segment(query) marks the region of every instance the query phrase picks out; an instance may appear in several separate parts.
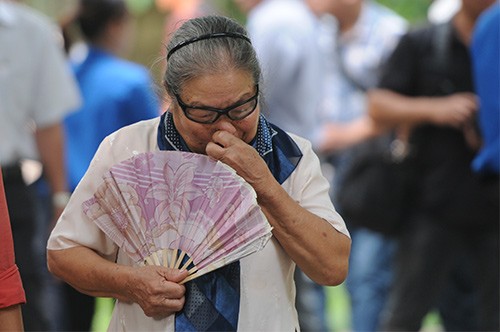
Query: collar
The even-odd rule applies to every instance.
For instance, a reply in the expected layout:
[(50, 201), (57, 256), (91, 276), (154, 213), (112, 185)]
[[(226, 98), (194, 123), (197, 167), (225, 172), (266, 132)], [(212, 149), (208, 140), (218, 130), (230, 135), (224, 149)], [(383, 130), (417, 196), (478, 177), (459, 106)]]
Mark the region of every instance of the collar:
[[(259, 123), (257, 131), (256, 138), (252, 141), (251, 145), (258, 151), (260, 156), (263, 157), (273, 151), (273, 147), (272, 142), (273, 138), (278, 132), (274, 129), (270, 123), (266, 121), (263, 115), (261, 114), (259, 119)], [(168, 111), (167, 111), (162, 118), (162, 122), (165, 129), (163, 132), (163, 137), (167, 144), (173, 150), (190, 152), (190, 151), (181, 135), (178, 133), (174, 123), (172, 114)], [(159, 131), (160, 134), (163, 131)]]
[[(302, 153), (300, 149), (289, 135), (279, 128), (268, 122), (261, 113), (256, 136), (252, 144), (259, 154), (264, 160), (273, 174), (277, 181), (281, 184), (292, 174), (302, 157)], [(181, 136), (176, 130), (172, 114), (168, 111), (161, 116), (158, 131), (157, 141), (160, 150), (190, 151)]]

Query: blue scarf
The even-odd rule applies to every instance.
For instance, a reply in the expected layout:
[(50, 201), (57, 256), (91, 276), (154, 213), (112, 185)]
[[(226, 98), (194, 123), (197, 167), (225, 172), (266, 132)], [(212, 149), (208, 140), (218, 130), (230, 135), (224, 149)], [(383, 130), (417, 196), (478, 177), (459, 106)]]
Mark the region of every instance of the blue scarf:
[[(176, 314), (176, 331), (236, 331), (238, 320), (239, 306), (240, 270), (239, 261), (233, 263), (186, 283), (186, 301), (183, 310)], [(277, 181), (281, 184), (288, 178), (295, 169), (301, 158), (302, 154), (299, 148), (289, 135), (279, 128), (267, 121), (264, 116), (260, 115), (256, 137), (252, 140), (252, 145), (264, 160)], [(185, 142), (175, 127), (172, 114), (168, 111), (161, 116), (158, 131), (157, 139), (160, 150), (190, 151)]]

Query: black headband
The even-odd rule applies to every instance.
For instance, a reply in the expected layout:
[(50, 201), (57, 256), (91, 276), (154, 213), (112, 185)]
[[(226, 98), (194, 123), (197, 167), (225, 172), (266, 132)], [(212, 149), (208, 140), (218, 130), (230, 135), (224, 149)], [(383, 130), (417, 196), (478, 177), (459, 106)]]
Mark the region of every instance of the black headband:
[(250, 39), (246, 36), (242, 34), (229, 32), (222, 32), (218, 33), (214, 33), (198, 36), (179, 43), (171, 49), (168, 53), (167, 58), (167, 62), (174, 52), (175, 52), (179, 49), (192, 43), (202, 40), (217, 38), (226, 37), (235, 38), (239, 38), (251, 43)]

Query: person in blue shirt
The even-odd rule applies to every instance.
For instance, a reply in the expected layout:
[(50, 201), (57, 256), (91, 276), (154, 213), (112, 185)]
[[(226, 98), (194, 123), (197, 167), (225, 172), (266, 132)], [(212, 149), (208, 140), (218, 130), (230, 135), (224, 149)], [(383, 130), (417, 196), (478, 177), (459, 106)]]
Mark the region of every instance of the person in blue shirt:
[(473, 170), (481, 174), (498, 175), (500, 171), (500, 101), (499, 93), (500, 85), (500, 4), (497, 2), (480, 16), (476, 24), (473, 34), (471, 48), (471, 54), (474, 82), (478, 96), (480, 100), (479, 115), (479, 126), (483, 140), (483, 146), (474, 160), (472, 164)]
[[(73, 191), (85, 173), (100, 143), (106, 136), (120, 128), (136, 122), (158, 116), (161, 111), (149, 71), (141, 65), (125, 60), (122, 56), (128, 47), (127, 43), (131, 40), (131, 19), (124, 0), (81, 0), (79, 9), (74, 22), (78, 26), (85, 41), (86, 54), (80, 62), (74, 59), (79, 57), (70, 52), (71, 65), (80, 88), (83, 101), (82, 107), (65, 118), (64, 123), (66, 142), (65, 154), (69, 189)], [(69, 286), (65, 285), (64, 295), (67, 306), (67, 330), (89, 330), (94, 310), (94, 299), (78, 292)]]
[(72, 66), (80, 88), (84, 102), (82, 107), (78, 111), (67, 116), (64, 123), (67, 143), (66, 150), (69, 182), (70, 190), (74, 189), (84, 174), (94, 154), (103, 138), (112, 132), (124, 126), (159, 115), (159, 106), (149, 71), (141, 65), (126, 60), (120, 57), (127, 47), (127, 43), (130, 39), (130, 18), (124, 1), (114, 1), (82, 0), (80, 10), (76, 20), (87, 43), (88, 51), (84, 60), (80, 62), (72, 61)]

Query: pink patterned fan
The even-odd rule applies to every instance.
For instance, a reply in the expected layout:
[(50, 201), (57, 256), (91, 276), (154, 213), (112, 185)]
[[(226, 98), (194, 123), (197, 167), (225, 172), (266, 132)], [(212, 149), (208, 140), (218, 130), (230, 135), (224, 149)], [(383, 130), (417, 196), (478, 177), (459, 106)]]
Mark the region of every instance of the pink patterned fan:
[(159, 151), (139, 154), (115, 165), (103, 176), (104, 181), (91, 198), (82, 204), (84, 213), (90, 218), (137, 264), (160, 265), (175, 268), (188, 269), (189, 275), (183, 282), (188, 281), (235, 261), (262, 249), (270, 238), (272, 229), (256, 201), (256, 194), (252, 187), (229, 166), (203, 155), (176, 151)]

